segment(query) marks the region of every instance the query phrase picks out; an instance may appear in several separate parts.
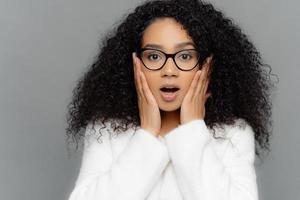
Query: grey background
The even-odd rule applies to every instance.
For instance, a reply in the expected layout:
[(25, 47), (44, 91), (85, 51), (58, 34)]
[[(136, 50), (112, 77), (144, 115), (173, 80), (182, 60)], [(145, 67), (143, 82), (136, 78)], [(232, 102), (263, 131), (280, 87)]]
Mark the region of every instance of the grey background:
[[(79, 172), (81, 152), (68, 158), (64, 134), (66, 106), (70, 99), (72, 90), (76, 81), (96, 54), (100, 39), (107, 30), (126, 13), (132, 10), (140, 1), (136, 0), (119, 1), (115, 0), (90, 0), (86, 1), (72, 0), (0, 0), (0, 153), (0, 199), (11, 200), (40, 200), (67, 199)], [(299, 150), (298, 142), (300, 138), (297, 126), (299, 122), (299, 105), (300, 100), (299, 87), (299, 46), (300, 40), (298, 36), (300, 31), (299, 2), (295, 0), (258, 0), (254, 1), (214, 0), (212, 3), (230, 17), (234, 19), (249, 36), (260, 51), (265, 61), (273, 67), (273, 73), (278, 74), (280, 79), (277, 92), (274, 96), (273, 106), (274, 118), (274, 131), (272, 141), (272, 151), (262, 164), (256, 166), (260, 199), (267, 200), (294, 200), (300, 197)]]

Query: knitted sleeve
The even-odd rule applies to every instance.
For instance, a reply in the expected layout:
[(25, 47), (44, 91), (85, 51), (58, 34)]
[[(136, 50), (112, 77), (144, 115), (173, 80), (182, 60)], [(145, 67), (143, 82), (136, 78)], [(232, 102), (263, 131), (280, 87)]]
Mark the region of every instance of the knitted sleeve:
[(254, 165), (255, 153), (254, 133), (251, 127), (247, 124), (242, 128), (239, 126), (228, 126), (225, 131), (232, 136), (229, 141), (224, 156), (221, 157), (216, 154), (216, 147), (213, 143), (215, 139), (209, 131), (203, 119), (198, 119), (181, 125), (169, 132), (165, 137), (166, 142), (172, 164), (173, 164), (178, 184), (185, 200), (258, 200), (258, 195), (255, 169)]
[(143, 129), (138, 129), (131, 137), (123, 150), (118, 157), (114, 158), (112, 153), (111, 144), (111, 139), (108, 133), (104, 132), (101, 137), (102, 142), (101, 143), (97, 141), (96, 137), (90, 136), (89, 137), (91, 129), (87, 128), (85, 134), (89, 139), (85, 141), (81, 167), (77, 181), (74, 188), (69, 197), (69, 200), (138, 200), (145, 199), (150, 192), (169, 161), (168, 151), (165, 145), (160, 140), (150, 133)]

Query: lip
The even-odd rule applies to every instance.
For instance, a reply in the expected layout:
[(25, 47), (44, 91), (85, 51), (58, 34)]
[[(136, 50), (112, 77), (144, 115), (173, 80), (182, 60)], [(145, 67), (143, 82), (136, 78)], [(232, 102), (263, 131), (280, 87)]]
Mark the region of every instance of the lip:
[(172, 93), (170, 92), (164, 92), (160, 90), (160, 93), (162, 97), (164, 100), (165, 101), (170, 102), (176, 99), (176, 98), (178, 94), (179, 90), (176, 90), (178, 91)]
[(178, 85), (174, 84), (163, 84), (160, 88), (160, 89), (164, 87), (172, 88), (177, 87), (175, 88), (180, 88)]

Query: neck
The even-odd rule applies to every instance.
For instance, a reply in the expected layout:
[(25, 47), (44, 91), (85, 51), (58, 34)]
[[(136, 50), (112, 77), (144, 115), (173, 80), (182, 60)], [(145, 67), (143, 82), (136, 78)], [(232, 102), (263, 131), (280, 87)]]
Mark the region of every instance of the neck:
[(162, 134), (168, 132), (173, 129), (177, 127), (180, 123), (180, 109), (178, 109), (173, 111), (167, 112), (169, 111), (162, 111), (161, 109), (161, 130)]

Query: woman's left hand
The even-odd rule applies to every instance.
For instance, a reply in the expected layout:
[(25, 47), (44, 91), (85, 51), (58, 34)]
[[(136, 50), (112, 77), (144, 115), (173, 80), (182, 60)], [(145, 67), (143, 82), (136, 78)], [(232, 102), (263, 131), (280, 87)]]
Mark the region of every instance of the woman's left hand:
[(206, 62), (201, 70), (198, 70), (195, 74), (193, 80), (187, 93), (184, 98), (181, 106), (180, 117), (181, 124), (184, 124), (190, 121), (197, 119), (204, 119), (205, 115), (205, 103), (207, 99), (211, 94), (212, 93), (206, 93), (207, 91), (208, 86), (210, 77), (211, 69), (212, 65), (211, 67), (212, 54), (211, 56), (207, 58)]

